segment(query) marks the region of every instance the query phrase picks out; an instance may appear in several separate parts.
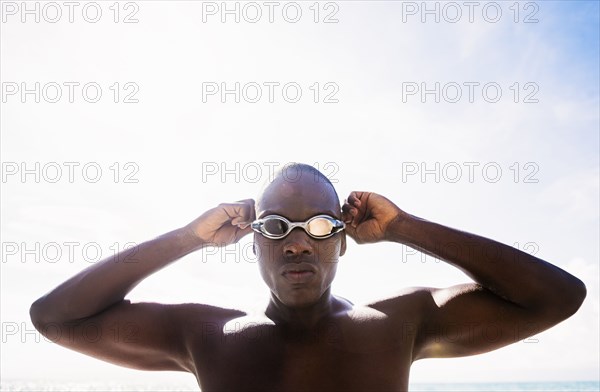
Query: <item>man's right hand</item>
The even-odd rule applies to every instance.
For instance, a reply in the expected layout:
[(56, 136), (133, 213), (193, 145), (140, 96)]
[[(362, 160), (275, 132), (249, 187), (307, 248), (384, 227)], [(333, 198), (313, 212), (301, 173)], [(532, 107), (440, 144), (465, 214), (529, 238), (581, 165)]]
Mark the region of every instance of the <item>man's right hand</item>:
[(244, 236), (252, 232), (250, 225), (255, 219), (255, 203), (253, 199), (247, 199), (232, 203), (223, 203), (214, 208), (207, 211), (199, 217), (186, 226), (188, 230), (202, 242), (202, 246), (211, 245), (221, 247), (238, 242)]

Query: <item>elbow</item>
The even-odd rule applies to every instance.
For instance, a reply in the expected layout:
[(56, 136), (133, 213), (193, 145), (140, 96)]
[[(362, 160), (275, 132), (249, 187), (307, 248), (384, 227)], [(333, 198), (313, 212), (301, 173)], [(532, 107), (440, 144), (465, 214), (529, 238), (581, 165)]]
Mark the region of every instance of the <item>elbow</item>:
[(50, 311), (50, 307), (46, 302), (44, 297), (39, 298), (39, 299), (32, 303), (29, 310), (30, 318), (34, 326), (39, 332), (43, 333), (46, 326), (56, 321), (56, 317), (52, 317), (52, 312)]
[(31, 321), (35, 327), (39, 330), (39, 326), (43, 323), (43, 315), (44, 307), (41, 298), (31, 304), (29, 311), (29, 313)]
[(580, 279), (575, 278), (574, 289), (573, 289), (571, 310), (573, 315), (580, 308), (584, 301), (587, 295), (587, 289), (584, 283)]
[(565, 320), (575, 314), (579, 310), (587, 295), (587, 290), (585, 284), (577, 278), (573, 277), (569, 285), (563, 290), (556, 290), (560, 297), (560, 303), (556, 310), (560, 309), (560, 316), (561, 320)]
[(536, 309), (540, 316), (551, 325), (555, 325), (571, 317), (579, 310), (587, 295), (587, 290), (585, 284), (576, 277), (569, 275), (569, 276), (554, 284), (547, 287), (545, 294), (539, 296), (537, 305), (532, 309)]

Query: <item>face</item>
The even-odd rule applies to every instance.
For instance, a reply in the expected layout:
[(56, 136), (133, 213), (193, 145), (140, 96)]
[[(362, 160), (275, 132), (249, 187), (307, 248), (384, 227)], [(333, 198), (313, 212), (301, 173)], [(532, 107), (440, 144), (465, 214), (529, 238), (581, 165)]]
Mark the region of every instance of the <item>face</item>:
[[(346, 250), (345, 234), (343, 231), (325, 239), (313, 239), (301, 228), (294, 228), (284, 239), (269, 239), (255, 232), (255, 248), (262, 277), (275, 297), (283, 304), (290, 307), (303, 307), (315, 304), (330, 287), (336, 272), (338, 259)], [(325, 182), (316, 180), (312, 174), (303, 172), (299, 179), (292, 181), (279, 177), (266, 188), (256, 205), (256, 215), (257, 219), (270, 215), (280, 215), (293, 222), (303, 222), (314, 216), (324, 214), (341, 220), (339, 202), (331, 186)]]

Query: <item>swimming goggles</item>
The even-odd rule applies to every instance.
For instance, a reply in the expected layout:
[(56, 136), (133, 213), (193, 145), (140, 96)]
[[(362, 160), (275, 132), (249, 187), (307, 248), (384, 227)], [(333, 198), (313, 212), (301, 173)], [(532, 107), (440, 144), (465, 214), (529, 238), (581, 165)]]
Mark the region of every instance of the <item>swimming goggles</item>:
[(316, 239), (323, 239), (328, 238), (345, 229), (345, 223), (327, 215), (318, 215), (311, 218), (304, 222), (291, 222), (287, 219), (278, 215), (270, 215), (263, 218), (255, 220), (251, 225), (252, 229), (266, 237), (272, 239), (281, 239), (287, 236), (294, 228), (299, 227), (303, 228), (308, 235)]

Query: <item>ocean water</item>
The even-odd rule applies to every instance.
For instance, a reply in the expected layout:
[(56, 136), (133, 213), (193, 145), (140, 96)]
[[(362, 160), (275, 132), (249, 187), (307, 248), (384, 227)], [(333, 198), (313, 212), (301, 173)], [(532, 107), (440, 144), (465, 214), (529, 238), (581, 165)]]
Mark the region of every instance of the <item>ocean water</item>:
[[(600, 391), (600, 381), (567, 381), (563, 382), (529, 382), (475, 383), (434, 383), (428, 384), (420, 383), (410, 384), (409, 391), (480, 391), (493, 392), (516, 391), (571, 391), (575, 392), (584, 391)], [(128, 391), (199, 391), (198, 387), (192, 387), (188, 384), (184, 385), (129, 384), (97, 383), (50, 383), (19, 381), (0, 381), (0, 391), (38, 391), (42, 392), (67, 391), (105, 391), (109, 392)]]
[(3, 381), (0, 384), (0, 391), (38, 391), (42, 392), (77, 391), (87, 392), (88, 391), (104, 391), (108, 392), (131, 391), (199, 391), (199, 387), (190, 385), (178, 384), (127, 383), (127, 384), (104, 382), (93, 382), (89, 383), (71, 382), (41, 382), (37, 381), (33, 382), (29, 381)]
[(409, 391), (491, 391), (577, 391), (600, 391), (600, 381), (567, 381), (563, 382), (518, 382), (486, 383), (452, 383), (410, 384)]

